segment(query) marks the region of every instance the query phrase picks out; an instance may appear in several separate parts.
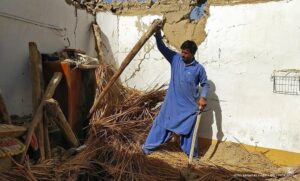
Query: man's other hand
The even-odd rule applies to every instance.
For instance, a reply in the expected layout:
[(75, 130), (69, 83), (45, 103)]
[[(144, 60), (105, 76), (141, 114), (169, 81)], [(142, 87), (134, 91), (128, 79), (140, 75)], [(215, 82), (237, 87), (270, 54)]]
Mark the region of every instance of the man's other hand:
[(206, 98), (202, 97), (201, 97), (198, 102), (199, 108), (200, 106), (200, 111), (203, 111), (205, 108), (207, 104), (207, 102)]

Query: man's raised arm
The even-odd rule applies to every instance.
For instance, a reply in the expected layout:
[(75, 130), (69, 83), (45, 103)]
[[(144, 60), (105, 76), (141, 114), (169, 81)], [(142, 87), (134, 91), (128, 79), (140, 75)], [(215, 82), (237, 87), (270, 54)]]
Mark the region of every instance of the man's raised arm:
[(159, 50), (167, 60), (171, 63), (172, 63), (173, 58), (176, 54), (176, 52), (172, 50), (169, 49), (164, 43), (162, 39), (161, 31), (159, 30), (155, 33), (154, 37), (155, 35), (157, 46)]

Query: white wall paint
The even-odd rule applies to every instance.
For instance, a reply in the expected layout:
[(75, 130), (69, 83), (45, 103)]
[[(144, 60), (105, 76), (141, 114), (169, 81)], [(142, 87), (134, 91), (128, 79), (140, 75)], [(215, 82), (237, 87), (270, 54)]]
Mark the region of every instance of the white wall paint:
[[(300, 152), (300, 135), (299, 131), (300, 125), (300, 96), (274, 94), (272, 91), (273, 85), (270, 79), (273, 70), (284, 69), (300, 69), (300, 58), (300, 24), (298, 20), (300, 13), (298, 10), (300, 6), (300, 1), (282, 1), (259, 4), (232, 6), (218, 6), (210, 8), (210, 17), (207, 22), (206, 29), (208, 36), (199, 48), (197, 57), (205, 66), (208, 72), (209, 78), (216, 84), (216, 93), (220, 100), (220, 106), (222, 110), (222, 125), (225, 138), (235, 142), (237, 138), (241, 142), (248, 144)], [(216, 126), (213, 125), (214, 138), (217, 131)]]
[[(228, 141), (241, 142), (247, 144), (291, 151), (300, 152), (300, 135), (299, 131), (300, 125), (300, 96), (273, 94), (271, 76), (274, 69), (300, 68), (300, 45), (300, 18), (300, 1), (294, 0), (256, 4), (229, 6), (210, 6), (210, 15), (206, 26), (207, 38), (199, 47), (196, 57), (206, 68), (209, 78), (213, 83), (209, 101), (208, 112), (204, 113), (199, 136), (216, 139), (218, 134), (217, 124), (222, 129), (224, 136), (218, 137)], [(154, 38), (152, 37), (125, 71), (121, 77), (123, 81), (133, 73), (141, 59), (143, 59), (140, 70), (133, 79), (127, 82), (128, 86), (144, 89), (156, 83), (162, 84), (168, 81), (170, 77), (170, 67), (156, 48)], [(118, 17), (113, 26), (118, 28), (118, 35), (119, 44), (111, 44), (114, 50), (118, 49), (118, 53), (114, 56), (119, 65), (148, 26), (157, 16), (144, 16), (142, 17)], [(106, 26), (107, 21), (96, 18), (101, 27)], [(104, 32), (110, 40), (110, 30)]]
[(100, 27), (102, 33), (101, 36), (103, 44), (102, 43), (103, 48), (105, 61), (109, 62), (115, 66), (117, 66), (117, 62), (116, 60), (118, 56), (119, 52), (119, 48), (118, 50), (119, 44), (119, 31), (118, 16), (116, 16), (109, 12), (105, 13), (97, 13), (96, 18), (97, 23)]
[[(70, 42), (70, 48), (75, 48), (84, 50), (90, 55), (95, 56), (94, 47), (94, 38), (92, 32), (89, 27), (91, 22), (94, 21), (94, 17), (88, 14), (83, 10), (77, 10), (77, 27), (75, 31), (76, 23), (75, 10), (74, 6), (67, 5), (65, 1), (59, 0), (46, 0), (42, 1), (36, 0), (25, 0), (21, 1), (13, 0), (1, 0), (0, 5), (0, 87), (8, 108), (8, 110), (11, 114), (24, 115), (31, 113), (31, 86), (28, 59), (28, 42), (33, 41), (37, 43), (40, 52), (47, 53), (51, 53), (62, 50), (64, 47), (69, 45), (67, 38)], [(20, 21), (13, 18), (9, 18), (6, 16), (14, 17), (18, 17), (32, 21), (55, 26), (66, 30), (59, 31), (35, 25), (31, 23)]]

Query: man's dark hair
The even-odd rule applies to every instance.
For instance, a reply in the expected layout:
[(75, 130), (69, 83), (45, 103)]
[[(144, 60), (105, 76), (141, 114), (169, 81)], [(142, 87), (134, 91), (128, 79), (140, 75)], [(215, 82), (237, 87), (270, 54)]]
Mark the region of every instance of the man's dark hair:
[(190, 40), (186, 40), (186, 41), (182, 43), (181, 48), (182, 49), (187, 49), (194, 55), (196, 52), (198, 48), (197, 47), (196, 43), (194, 41)]

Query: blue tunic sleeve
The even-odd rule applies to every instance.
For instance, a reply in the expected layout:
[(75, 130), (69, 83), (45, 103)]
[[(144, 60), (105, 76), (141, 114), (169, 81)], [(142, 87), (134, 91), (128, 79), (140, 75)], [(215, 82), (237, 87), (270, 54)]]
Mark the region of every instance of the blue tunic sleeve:
[(168, 61), (172, 64), (173, 59), (176, 54), (176, 53), (177, 52), (173, 51), (167, 47), (164, 43), (162, 39), (162, 38), (161, 34), (160, 36), (157, 35), (155, 36), (156, 40), (157, 46), (159, 50)]
[(200, 97), (202, 97), (207, 98), (209, 91), (210, 87), (208, 82), (206, 72), (204, 68), (204, 67), (201, 66), (199, 74), (199, 78), (200, 84), (202, 88), (202, 91)]

